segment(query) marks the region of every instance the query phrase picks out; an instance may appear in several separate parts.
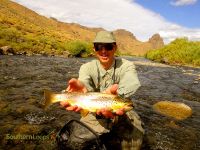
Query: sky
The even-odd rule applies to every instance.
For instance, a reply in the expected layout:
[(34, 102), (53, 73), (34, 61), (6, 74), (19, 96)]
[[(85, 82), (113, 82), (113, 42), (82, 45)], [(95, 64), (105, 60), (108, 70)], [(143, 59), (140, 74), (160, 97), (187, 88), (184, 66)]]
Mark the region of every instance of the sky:
[(118, 29), (124, 29), (133, 33), (136, 38), (141, 41), (147, 41), (153, 34), (159, 33), (164, 40), (165, 44), (170, 42), (177, 38), (186, 37), (190, 40), (196, 41), (196, 40), (200, 41), (200, 0), (58, 0), (12, 0), (33, 10), (39, 14), (48, 17), (53, 17), (60, 21), (70, 23), (77, 23), (89, 27), (101, 27), (107, 30), (112, 31)]

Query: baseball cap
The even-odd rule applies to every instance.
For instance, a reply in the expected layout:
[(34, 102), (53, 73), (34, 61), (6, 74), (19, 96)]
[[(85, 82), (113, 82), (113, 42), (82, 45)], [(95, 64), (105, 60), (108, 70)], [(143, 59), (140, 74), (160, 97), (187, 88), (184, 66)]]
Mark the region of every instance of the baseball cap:
[(116, 41), (115, 37), (114, 36), (113, 32), (105, 31), (99, 31), (96, 35), (95, 39), (94, 39), (93, 43), (115, 43)]

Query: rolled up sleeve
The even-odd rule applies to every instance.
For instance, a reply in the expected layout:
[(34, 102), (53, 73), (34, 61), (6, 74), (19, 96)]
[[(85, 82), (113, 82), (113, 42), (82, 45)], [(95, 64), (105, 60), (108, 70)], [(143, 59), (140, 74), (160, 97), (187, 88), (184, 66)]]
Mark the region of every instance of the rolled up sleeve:
[(128, 63), (126, 67), (122, 67), (124, 68), (121, 72), (121, 78), (119, 84), (118, 94), (124, 97), (129, 97), (135, 93), (136, 91), (141, 85), (139, 80), (138, 77), (135, 67), (136, 66), (132, 63)]
[(93, 92), (94, 90), (94, 86), (90, 75), (90, 71), (91, 71), (89, 66), (88, 68), (88, 64), (85, 64), (81, 66), (79, 72), (79, 76), (78, 80), (82, 82), (86, 87), (88, 91), (89, 92)]

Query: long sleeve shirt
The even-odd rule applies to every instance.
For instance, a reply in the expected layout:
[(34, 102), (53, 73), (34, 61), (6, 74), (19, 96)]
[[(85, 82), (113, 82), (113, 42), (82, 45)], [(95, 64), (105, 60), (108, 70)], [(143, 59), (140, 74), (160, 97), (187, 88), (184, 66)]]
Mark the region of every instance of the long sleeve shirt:
[(135, 66), (132, 62), (125, 59), (119, 58), (115, 58), (115, 60), (111, 66), (108, 70), (105, 70), (100, 63), (99, 60), (92, 60), (92, 61), (82, 65), (79, 72), (79, 78), (78, 78), (86, 87), (88, 91), (93, 92), (91, 91), (101, 92), (105, 90), (114, 84), (118, 84), (118, 93), (120, 96), (127, 97), (133, 95), (140, 86), (140, 84), (135, 67)]

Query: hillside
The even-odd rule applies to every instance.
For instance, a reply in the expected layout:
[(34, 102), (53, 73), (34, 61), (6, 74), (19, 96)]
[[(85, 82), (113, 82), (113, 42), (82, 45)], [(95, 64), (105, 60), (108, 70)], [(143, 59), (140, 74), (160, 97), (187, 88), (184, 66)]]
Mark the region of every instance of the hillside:
[[(54, 18), (47, 18), (38, 14), (31, 10), (26, 8), (23, 6), (8, 0), (0, 0), (0, 47), (4, 47), (6, 46), (11, 47), (13, 51), (18, 54), (31, 54), (33, 53), (38, 54), (67, 55), (70, 53), (73, 55), (76, 55), (80, 53), (84, 53), (88, 54), (92, 53), (92, 41), (97, 31), (104, 30), (99, 28), (89, 28), (78, 24), (70, 23), (64, 23), (59, 21)], [(136, 39), (136, 37), (131, 33), (122, 29), (114, 31), (116, 36), (118, 44), (118, 49), (120, 54), (139, 55), (143, 55), (150, 49), (160, 48), (164, 46), (162, 38), (157, 34), (153, 35), (147, 42), (142, 42)]]

